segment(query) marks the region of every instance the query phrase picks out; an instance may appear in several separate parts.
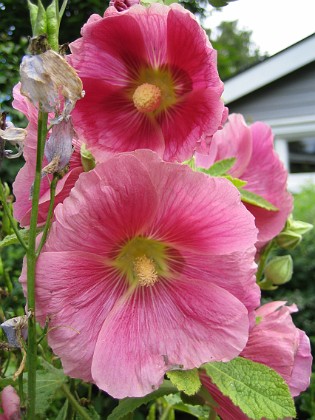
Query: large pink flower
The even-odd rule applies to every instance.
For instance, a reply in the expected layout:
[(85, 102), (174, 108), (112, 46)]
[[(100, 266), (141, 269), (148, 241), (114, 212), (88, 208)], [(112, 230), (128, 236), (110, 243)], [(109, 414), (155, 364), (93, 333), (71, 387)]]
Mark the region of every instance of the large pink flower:
[[(100, 164), (92, 171), (82, 174), (66, 200), (55, 209), (55, 218), (48, 241), (38, 260), (36, 282), (39, 319), (45, 323), (46, 315), (50, 317), (49, 343), (56, 354), (61, 358), (65, 372), (69, 375), (91, 381), (115, 397), (140, 396), (149, 393), (161, 383), (165, 372), (175, 366), (189, 369), (211, 360), (227, 361), (237, 356), (243, 349), (248, 338), (249, 322), (254, 308), (258, 306), (260, 293), (254, 278), (255, 267), (254, 260), (256, 233), (253, 217), (241, 203), (238, 191), (226, 180), (213, 178), (192, 171), (188, 166), (163, 162), (151, 151), (144, 150), (133, 153), (119, 154)], [(25, 286), (25, 272), (21, 278)]]
[[(14, 108), (22, 112), (28, 118), (27, 134), (24, 145), (24, 150), (23, 155), (26, 161), (26, 163), (18, 173), (13, 186), (13, 190), (16, 200), (14, 204), (14, 216), (19, 222), (22, 227), (29, 226), (32, 204), (30, 196), (35, 174), (37, 139), (37, 116), (38, 112), (34, 105), (20, 93), (20, 84), (14, 88), (14, 100), (13, 104)], [(74, 150), (69, 163), (69, 170), (61, 180), (57, 183), (55, 205), (61, 202), (68, 196), (71, 189), (74, 185), (80, 174), (83, 170), (80, 154), (80, 143), (77, 139), (73, 139), (73, 146)], [(46, 221), (50, 198), (50, 187), (51, 175), (46, 175), (42, 180), (41, 184), (38, 219), (38, 224), (42, 224)], [(47, 165), (48, 161), (44, 158), (43, 163), (43, 167)]]
[(114, 7), (110, 7), (103, 18), (93, 14), (82, 30), (82, 37), (70, 45), (72, 53), (69, 57), (69, 61), (76, 70), (82, 80), (85, 93), (84, 99), (78, 102), (73, 113), (73, 118), (76, 130), (83, 136), (93, 154), (101, 161), (107, 153), (130, 151), (147, 148), (156, 152), (167, 161), (182, 161), (191, 158), (197, 144), (204, 135), (211, 136), (220, 126), (226, 115), (226, 110), (220, 98), (223, 90), (223, 85), (219, 78), (216, 63), (216, 52), (211, 46), (205, 33), (195, 20), (192, 14), (179, 5), (166, 6), (159, 4), (154, 4), (147, 8), (139, 5), (135, 5), (123, 12), (118, 12)]
[(261, 196), (270, 202), (280, 210), (276, 211), (269, 211), (250, 204), (245, 205), (255, 217), (255, 221), (259, 231), (258, 238), (258, 247), (269, 241), (281, 231), (285, 224), (286, 220), (291, 212), (293, 203), (291, 194), (287, 192), (287, 173), (273, 147), (273, 135), (270, 127), (262, 122), (257, 122), (250, 126), (247, 126), (242, 115), (238, 114), (231, 114), (227, 123), (222, 130), (218, 131), (214, 136), (211, 142), (209, 155), (197, 154), (197, 164), (207, 168), (217, 161), (232, 157), (236, 157), (236, 162), (229, 172), (233, 177), (240, 178), (248, 183), (244, 188), (245, 189)]
[[(252, 329), (250, 333), (248, 343), (240, 355), (243, 357), (270, 367), (279, 373), (287, 383), (293, 397), (297, 396), (309, 386), (310, 380), (312, 359), (309, 340), (304, 332), (295, 327), (291, 317), (291, 313), (297, 310), (295, 304), (290, 307), (284, 306), (285, 302), (278, 301), (269, 303), (264, 305), (256, 311), (257, 323)], [(245, 420), (249, 418), (238, 408), (234, 406), (230, 399), (222, 394), (206, 375), (202, 373), (201, 378), (203, 383), (219, 406), (214, 408), (223, 420)]]
[(1, 407), (3, 411), (3, 414), (0, 414), (0, 420), (20, 420), (21, 418), (20, 407), (20, 399), (15, 390), (11, 385), (9, 385), (4, 388), (1, 392), (0, 396), (1, 400)]

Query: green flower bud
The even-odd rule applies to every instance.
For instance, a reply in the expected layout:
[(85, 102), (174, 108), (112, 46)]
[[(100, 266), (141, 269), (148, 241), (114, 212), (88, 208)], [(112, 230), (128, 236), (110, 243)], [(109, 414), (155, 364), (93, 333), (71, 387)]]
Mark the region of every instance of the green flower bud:
[(286, 283), (291, 280), (293, 272), (293, 263), (292, 259), (290, 255), (282, 256), (273, 258), (266, 266), (264, 271), (266, 280), (270, 282), (275, 285), (281, 285)]
[(299, 234), (289, 230), (285, 230), (279, 234), (276, 238), (276, 242), (278, 246), (287, 250), (293, 250), (300, 243), (302, 239), (302, 235)]
[(95, 168), (95, 159), (91, 152), (87, 149), (85, 144), (83, 143), (81, 147), (80, 153), (81, 155), (81, 161), (84, 171), (87, 172)]
[(313, 225), (312, 224), (297, 220), (291, 219), (290, 217), (287, 222), (287, 228), (288, 230), (300, 235), (303, 235), (310, 231), (313, 227)]

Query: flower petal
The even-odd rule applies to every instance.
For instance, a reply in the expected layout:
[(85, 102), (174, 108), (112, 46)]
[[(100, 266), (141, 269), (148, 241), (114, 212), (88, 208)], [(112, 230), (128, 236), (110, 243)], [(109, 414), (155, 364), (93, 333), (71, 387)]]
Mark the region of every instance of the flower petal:
[(116, 398), (128, 396), (138, 397), (150, 393), (161, 384), (165, 371), (182, 365), (184, 369), (191, 369), (208, 361), (229, 360), (237, 356), (246, 343), (248, 332), (248, 314), (242, 303), (224, 290), (214, 285), (199, 281), (176, 281), (166, 284), (162, 280), (153, 287), (138, 288), (133, 295), (123, 297), (112, 310), (101, 329), (95, 349), (92, 365), (92, 376), (98, 386)]
[[(64, 370), (67, 375), (79, 377), (91, 382), (91, 364), (96, 341), (104, 320), (115, 303), (124, 292), (126, 287), (125, 282), (114, 274), (111, 268), (106, 267), (104, 258), (88, 253), (72, 251), (73, 252), (45, 252), (40, 255), (37, 264), (36, 278), (37, 310), (39, 318), (44, 325), (46, 317), (50, 317), (49, 330), (49, 344), (53, 350), (62, 360)], [(49, 271), (49, 283), (45, 280)], [(73, 271), (75, 266), (75, 276)]]

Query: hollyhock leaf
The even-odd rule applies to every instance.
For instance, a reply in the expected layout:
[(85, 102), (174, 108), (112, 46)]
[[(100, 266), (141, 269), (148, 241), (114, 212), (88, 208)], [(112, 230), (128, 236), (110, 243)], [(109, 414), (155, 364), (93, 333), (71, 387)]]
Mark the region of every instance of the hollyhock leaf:
[(58, 414), (58, 415), (55, 420), (67, 420), (68, 405), (69, 405), (68, 399), (67, 398), (64, 404)]
[(164, 382), (159, 389), (143, 397), (137, 398), (125, 398), (121, 400), (116, 408), (112, 412), (109, 416), (107, 420), (118, 420), (137, 409), (140, 406), (158, 398), (162, 397), (166, 395), (177, 393), (177, 389), (172, 385), (171, 385), (170, 381), (164, 381)]
[(225, 175), (229, 169), (230, 170), (236, 162), (236, 158), (232, 157), (234, 158), (230, 158), (224, 159), (214, 163), (209, 169), (201, 169), (201, 171), (208, 174), (209, 175), (214, 176), (218, 176)]
[(199, 378), (198, 369), (193, 369), (191, 370), (176, 370), (167, 372), (167, 376), (171, 381), (179, 390), (184, 392), (188, 395), (193, 395), (197, 393), (201, 386), (201, 383)]
[[(46, 411), (53, 398), (55, 393), (67, 379), (62, 369), (57, 369), (48, 363), (42, 360), (42, 362), (44, 369), (37, 371), (36, 392), (36, 404), (35, 408), (36, 414), (44, 414)], [(27, 394), (27, 380), (23, 384), (23, 388), (25, 393)], [(24, 375), (26, 379), (27, 379), (27, 372)]]
[(248, 182), (237, 178), (235, 178), (229, 175), (225, 175), (224, 177), (230, 181), (235, 187), (239, 189), (246, 185), (247, 183)]
[(205, 406), (197, 405), (192, 405), (183, 401), (180, 395), (176, 394), (173, 394), (166, 396), (163, 398), (167, 403), (170, 406), (175, 410), (186, 413), (198, 418), (200, 420), (208, 420), (209, 418), (209, 407)]
[(243, 202), (257, 206), (266, 210), (273, 211), (278, 211), (278, 208), (276, 207), (271, 203), (259, 195), (247, 190), (240, 188), (239, 190), (241, 194), (241, 198)]
[(287, 417), (295, 417), (296, 415), (294, 404), (288, 386), (282, 377), (278, 373), (266, 366), (243, 358), (239, 357), (227, 363), (218, 362), (208, 363), (203, 366), (211, 380), (219, 389), (224, 395), (229, 397), (233, 403), (237, 406), (249, 417), (255, 419), (266, 418), (270, 420), (275, 420)]

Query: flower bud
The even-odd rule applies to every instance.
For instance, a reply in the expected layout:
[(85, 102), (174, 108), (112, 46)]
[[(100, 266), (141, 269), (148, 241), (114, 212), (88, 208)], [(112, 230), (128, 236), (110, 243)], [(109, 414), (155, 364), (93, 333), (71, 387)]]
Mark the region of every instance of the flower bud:
[(127, 9), (136, 4), (140, 4), (140, 0), (110, 0), (109, 5), (109, 6), (113, 6), (115, 7), (117, 11), (121, 12)]
[(81, 161), (84, 171), (87, 172), (95, 168), (95, 159), (91, 152), (87, 149), (85, 144), (83, 143), (81, 147), (80, 153), (81, 155)]
[(270, 282), (275, 285), (281, 285), (286, 283), (291, 280), (293, 272), (293, 263), (292, 259), (290, 255), (284, 255), (286, 256), (281, 256), (273, 258), (266, 266), (264, 271), (266, 280), (268, 282)]
[(293, 218), (289, 218), (287, 222), (286, 228), (290, 231), (291, 231), (300, 235), (303, 235), (310, 231), (313, 227), (313, 225), (309, 223), (298, 220), (294, 220)]
[(284, 249), (288, 250), (292, 250), (298, 246), (302, 239), (302, 235), (299, 234), (289, 230), (285, 230), (279, 234), (276, 238), (276, 242), (278, 246)]

